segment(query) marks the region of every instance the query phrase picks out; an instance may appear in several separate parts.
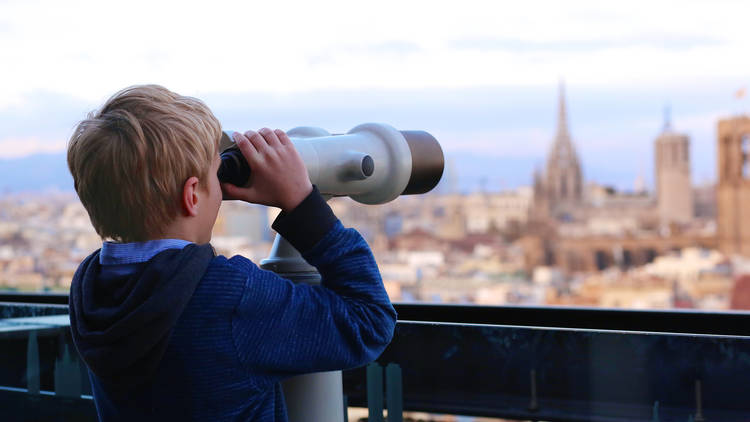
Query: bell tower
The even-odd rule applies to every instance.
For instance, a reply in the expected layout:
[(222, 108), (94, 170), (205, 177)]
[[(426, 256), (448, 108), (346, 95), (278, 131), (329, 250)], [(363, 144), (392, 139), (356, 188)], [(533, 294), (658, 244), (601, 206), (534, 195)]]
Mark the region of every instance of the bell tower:
[(656, 191), (659, 218), (662, 225), (668, 225), (672, 223), (687, 223), (691, 221), (694, 215), (690, 169), (689, 139), (686, 135), (673, 131), (668, 107), (665, 111), (665, 120), (663, 130), (654, 142), (655, 154), (655, 169)]
[(718, 238), (720, 251), (729, 254), (739, 254), (750, 257), (750, 219), (746, 216), (750, 215), (750, 117), (744, 116), (739, 116), (733, 118), (720, 120), (718, 124), (718, 165), (717, 210)]

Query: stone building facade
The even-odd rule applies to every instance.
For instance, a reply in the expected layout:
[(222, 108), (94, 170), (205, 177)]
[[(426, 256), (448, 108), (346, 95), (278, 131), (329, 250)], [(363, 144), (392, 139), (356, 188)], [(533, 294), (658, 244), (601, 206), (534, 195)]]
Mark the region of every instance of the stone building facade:
[(688, 136), (672, 130), (669, 118), (667, 118), (662, 132), (657, 138), (654, 143), (655, 152), (654, 156), (655, 182), (658, 212), (661, 225), (666, 226), (672, 223), (678, 223), (682, 224), (690, 222), (693, 218), (694, 214), (690, 168), (690, 145)]
[(750, 117), (745, 116), (720, 120), (718, 124), (718, 165), (717, 208), (718, 242), (721, 251), (728, 254), (739, 254), (750, 257), (750, 199)]

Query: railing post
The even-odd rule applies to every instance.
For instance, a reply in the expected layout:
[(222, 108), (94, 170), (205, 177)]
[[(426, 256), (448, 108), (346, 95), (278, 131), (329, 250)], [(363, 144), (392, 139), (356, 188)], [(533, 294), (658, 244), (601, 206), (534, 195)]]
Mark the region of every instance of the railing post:
[(376, 362), (372, 362), (367, 367), (366, 374), (367, 372), (367, 394), (368, 416), (368, 422), (383, 422), (383, 368)]
[(386, 367), (386, 393), (387, 415), (387, 422), (403, 422), (403, 405), (402, 382), (402, 372), (400, 366), (395, 363), (389, 363)]
[(695, 383), (696, 408), (696, 414), (693, 422), (704, 422), (705, 420), (702, 411), (702, 389), (701, 380), (696, 380)]
[(528, 408), (531, 411), (536, 411), (539, 409), (537, 395), (536, 373), (535, 369), (530, 369), (530, 401)]
[(27, 384), (27, 389), (29, 394), (40, 394), (40, 374), (39, 351), (36, 331), (32, 331), (29, 335), (27, 347), (27, 368), (26, 372)]
[(55, 392), (57, 396), (72, 398), (80, 398), (81, 394), (81, 388), (80, 369), (78, 359), (71, 355), (68, 344), (64, 344), (63, 356), (55, 362), (54, 378)]

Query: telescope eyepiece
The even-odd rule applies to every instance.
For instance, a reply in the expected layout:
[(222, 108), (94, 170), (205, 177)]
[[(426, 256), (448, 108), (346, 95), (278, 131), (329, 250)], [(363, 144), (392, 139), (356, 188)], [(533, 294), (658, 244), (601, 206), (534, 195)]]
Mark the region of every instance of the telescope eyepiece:
[(237, 186), (243, 187), (247, 185), (250, 178), (251, 170), (247, 162), (241, 152), (237, 147), (231, 147), (220, 154), (221, 162), (217, 175), (221, 183), (230, 183)]
[(374, 170), (374, 162), (373, 158), (369, 155), (365, 155), (362, 160), (361, 165), (362, 174), (366, 177), (370, 177), (373, 174)]

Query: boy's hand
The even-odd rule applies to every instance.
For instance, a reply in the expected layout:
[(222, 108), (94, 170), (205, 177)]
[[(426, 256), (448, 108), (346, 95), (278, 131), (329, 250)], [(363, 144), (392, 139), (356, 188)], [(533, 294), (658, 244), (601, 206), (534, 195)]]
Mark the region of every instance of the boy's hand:
[(249, 187), (243, 188), (227, 183), (221, 183), (224, 199), (237, 199), (249, 202), (278, 207), (287, 212), (293, 209), (302, 202), (313, 189), (305, 166), (298, 152), (289, 138), (282, 130), (263, 128), (257, 132), (248, 131), (243, 134), (237, 132), (233, 134), (234, 140), (251, 168), (251, 177)]

